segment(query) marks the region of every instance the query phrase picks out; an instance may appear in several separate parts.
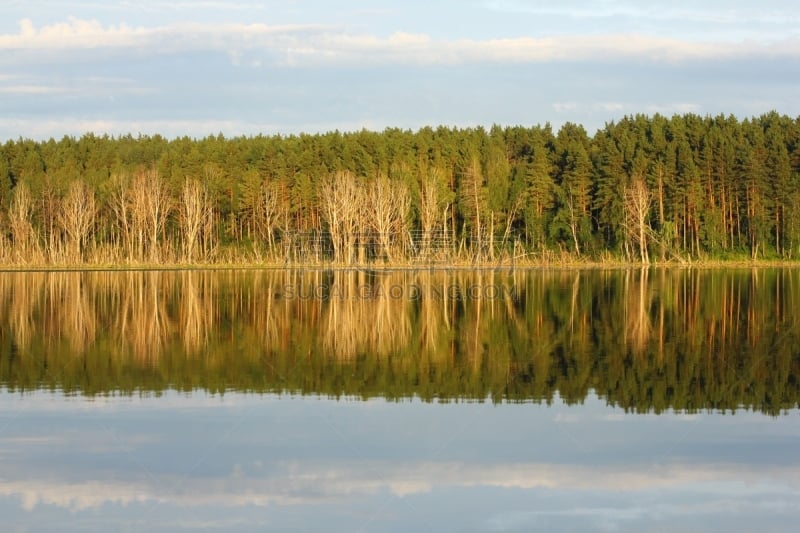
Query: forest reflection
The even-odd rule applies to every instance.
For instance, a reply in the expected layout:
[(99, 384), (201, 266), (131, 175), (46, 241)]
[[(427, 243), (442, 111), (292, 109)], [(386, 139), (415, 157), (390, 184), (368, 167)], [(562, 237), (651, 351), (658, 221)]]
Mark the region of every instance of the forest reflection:
[(571, 403), (595, 393), (614, 405), (641, 412), (752, 409), (774, 414), (800, 405), (800, 271), (789, 269), (697, 270), (687, 269), (595, 271), (323, 271), (279, 270), (2, 273), (0, 277), (0, 384), (11, 390), (51, 389), (86, 395), (204, 389), (214, 393), (228, 390), (357, 397), (418, 398), (433, 400), (551, 401), (557, 395)]

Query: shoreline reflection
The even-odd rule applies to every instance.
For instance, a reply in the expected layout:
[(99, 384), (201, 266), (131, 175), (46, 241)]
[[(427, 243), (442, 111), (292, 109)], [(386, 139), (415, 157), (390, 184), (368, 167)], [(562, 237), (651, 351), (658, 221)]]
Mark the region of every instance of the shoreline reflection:
[(611, 405), (639, 412), (749, 409), (775, 415), (800, 405), (800, 279), (800, 271), (789, 269), (715, 270), (655, 269), (614, 271), (298, 271), (71, 272), (5, 273), (0, 277), (0, 387), (13, 391), (54, 389), (86, 395), (196, 390), (310, 394), (334, 397), (522, 402), (551, 402), (557, 395), (569, 403), (582, 403), (593, 390)]

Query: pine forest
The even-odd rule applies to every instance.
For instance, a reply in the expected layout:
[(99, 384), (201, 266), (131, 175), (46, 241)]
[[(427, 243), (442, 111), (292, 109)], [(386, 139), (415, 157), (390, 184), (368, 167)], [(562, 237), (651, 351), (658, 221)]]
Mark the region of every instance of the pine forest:
[(759, 117), (629, 115), (590, 136), (582, 126), (568, 122), (556, 131), (550, 126), (471, 128), (444, 127), (316, 134), (166, 139), (160, 136), (101, 136), (90, 134), (40, 142), (22, 138), (0, 145), (0, 263), (8, 266), (256, 264), (294, 265), (541, 264), (564, 262), (688, 263), (706, 260), (795, 260), (800, 254), (800, 119), (773, 112)]

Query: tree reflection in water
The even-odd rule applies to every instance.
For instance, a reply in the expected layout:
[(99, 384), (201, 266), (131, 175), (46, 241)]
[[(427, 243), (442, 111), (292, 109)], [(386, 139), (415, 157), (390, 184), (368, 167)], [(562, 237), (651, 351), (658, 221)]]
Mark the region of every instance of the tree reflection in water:
[(800, 364), (799, 271), (789, 269), (692, 270), (645, 269), (598, 271), (375, 271), (353, 270), (317, 271), (285, 270), (74, 272), (5, 273), (0, 279), (0, 383), (12, 391), (51, 388), (88, 395), (176, 390), (242, 391), (439, 400), (551, 401), (557, 394), (568, 402), (580, 402), (594, 392), (613, 404), (635, 411), (752, 409), (774, 414), (798, 405)]

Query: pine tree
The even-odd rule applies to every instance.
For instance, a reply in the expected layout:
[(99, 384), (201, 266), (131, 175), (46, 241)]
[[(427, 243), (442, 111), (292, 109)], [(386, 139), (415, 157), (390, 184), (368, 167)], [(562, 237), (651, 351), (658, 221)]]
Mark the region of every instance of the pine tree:
[(583, 246), (590, 241), (592, 229), (591, 222), (592, 178), (593, 168), (587, 151), (588, 139), (585, 130), (581, 127), (566, 123), (557, 136), (559, 170), (556, 188), (557, 205), (551, 233), (566, 232), (577, 255), (581, 255)]

